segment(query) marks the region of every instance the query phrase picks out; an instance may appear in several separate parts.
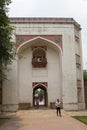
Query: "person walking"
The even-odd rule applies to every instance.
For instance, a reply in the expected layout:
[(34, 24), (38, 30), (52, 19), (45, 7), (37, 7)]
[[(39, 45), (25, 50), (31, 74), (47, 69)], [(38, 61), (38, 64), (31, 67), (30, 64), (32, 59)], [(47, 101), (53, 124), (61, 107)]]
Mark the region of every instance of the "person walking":
[(59, 99), (57, 99), (56, 104), (55, 102), (57, 116), (59, 115), (61, 118), (61, 101), (60, 103)]

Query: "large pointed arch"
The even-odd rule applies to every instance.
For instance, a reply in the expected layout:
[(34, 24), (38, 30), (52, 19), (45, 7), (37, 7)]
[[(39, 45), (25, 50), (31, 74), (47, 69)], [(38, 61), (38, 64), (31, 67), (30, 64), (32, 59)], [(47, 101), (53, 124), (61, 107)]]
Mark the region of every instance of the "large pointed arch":
[[(30, 75), (35, 70), (37, 69), (33, 67), (31, 63), (32, 63), (32, 60), (33, 56), (32, 58), (33, 54), (32, 56), (34, 50), (36, 50), (34, 49), (38, 47), (41, 48), (41, 47), (46, 51), (47, 61), (48, 61), (50, 61), (48, 60), (52, 58), (50, 57), (49, 59), (50, 54), (49, 56), (50, 53), (52, 57), (52, 54), (50, 50), (55, 53), (54, 57), (56, 54), (56, 58), (55, 60), (57, 61), (58, 65), (58, 67), (56, 63), (56, 68), (58, 68), (58, 71), (56, 71), (57, 73), (56, 72), (56, 77), (58, 77), (59, 87), (58, 92), (59, 90), (60, 94), (59, 96), (61, 96), (62, 92), (62, 87), (59, 86), (62, 86), (62, 50), (60, 46), (56, 43), (52, 41), (47, 39), (40, 36), (38, 36), (34, 38), (23, 43), (17, 48), (18, 60), (18, 68), (22, 68), (18, 70), (18, 76), (20, 88), (23, 88), (20, 86), (23, 86), (23, 80), (21, 83), (21, 79), (23, 78), (23, 73), (24, 75), (23, 71), (27, 76), (27, 72), (31, 72), (30, 73), (30, 74), (28, 73), (28, 75), (32, 77), (32, 75)], [(47, 87), (40, 83), (41, 84), (39, 84), (35, 86), (33, 86), (32, 91), (32, 97), (33, 98), (29, 99), (33, 107), (35, 105), (34, 102), (35, 104), (35, 99), (34, 94), (35, 96), (35, 91), (39, 88), (43, 90), (44, 90), (46, 96), (45, 97), (45, 106), (50, 106), (50, 101), (48, 100), (49, 98), (48, 99), (48, 94), (47, 90), (49, 90), (48, 87)], [(31, 83), (31, 85), (27, 80), (27, 83), (31, 86), (32, 82), (36, 82), (38, 81), (43, 82), (47, 82), (47, 84), (49, 80), (43, 80), (45, 79), (38, 80), (40, 79), (36, 80), (34, 79), (30, 81)], [(29, 60), (29, 61), (27, 65), (31, 64), (29, 65), (31, 66), (27, 66), (26, 69), (28, 71), (24, 71), (23, 67), (24, 67), (25, 63), (24, 60), (30, 59)], [(43, 68), (37, 67), (43, 70), (47, 69), (49, 68), (49, 62), (48, 62), (47, 63), (47, 64), (45, 68), (45, 69), (42, 67)], [(21, 97), (22, 93), (22, 89), (19, 89), (20, 97), (19, 97), (21, 102), (22, 101)], [(26, 90), (28, 86), (26, 84)], [(27, 58), (24, 57), (26, 55)], [(48, 70), (50, 71), (52, 69)], [(20, 77), (22, 76), (22, 78)], [(29, 54), (31, 55), (28, 55)], [(22, 57), (23, 56), (23, 59)], [(22, 63), (24, 64), (21, 64)], [(45, 71), (44, 72), (45, 74)]]
[(24, 49), (28, 46), (32, 45), (31, 44), (36, 42), (37, 41), (43, 41), (47, 43), (47, 44), (51, 44), (57, 49), (58, 49), (61, 54), (62, 54), (62, 50), (60, 46), (56, 43), (52, 41), (47, 39), (40, 36), (38, 36), (34, 38), (23, 43), (17, 48), (17, 54), (18, 54)]

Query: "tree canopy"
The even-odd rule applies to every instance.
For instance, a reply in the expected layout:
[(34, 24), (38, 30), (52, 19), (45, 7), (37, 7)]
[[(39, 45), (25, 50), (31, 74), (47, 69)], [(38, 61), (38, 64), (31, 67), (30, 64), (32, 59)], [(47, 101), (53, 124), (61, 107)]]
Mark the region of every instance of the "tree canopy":
[(0, 0), (0, 86), (1, 86), (4, 80), (7, 79), (6, 72), (8, 69), (8, 67), (7, 66), (12, 63), (12, 59), (13, 59), (15, 54), (14, 49), (14, 44), (11, 39), (12, 39), (13, 28), (12, 27), (10, 24), (10, 21), (8, 15), (8, 11), (9, 11), (8, 7), (11, 2), (11, 0)]
[(87, 70), (84, 70), (83, 73), (84, 78), (87, 78)]

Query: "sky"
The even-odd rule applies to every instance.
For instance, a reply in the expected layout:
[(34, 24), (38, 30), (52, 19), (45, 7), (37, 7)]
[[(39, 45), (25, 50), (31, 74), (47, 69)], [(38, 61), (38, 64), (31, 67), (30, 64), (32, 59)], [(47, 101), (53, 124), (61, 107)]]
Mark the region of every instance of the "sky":
[(8, 12), (9, 17), (64, 17), (64, 18), (66, 17), (73, 18), (80, 24), (82, 29), (81, 33), (82, 39), (82, 47), (83, 63), (83, 69), (87, 69), (87, 0), (12, 0), (12, 2), (9, 6), (9, 14)]

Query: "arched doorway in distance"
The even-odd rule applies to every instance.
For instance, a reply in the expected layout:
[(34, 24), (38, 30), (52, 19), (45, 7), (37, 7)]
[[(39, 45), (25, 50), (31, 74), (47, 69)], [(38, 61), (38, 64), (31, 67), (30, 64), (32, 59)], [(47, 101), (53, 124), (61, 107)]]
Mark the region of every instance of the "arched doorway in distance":
[(36, 85), (33, 89), (33, 106), (36, 107), (36, 100), (38, 97), (39, 107), (47, 107), (48, 105), (48, 100), (47, 87), (41, 84)]

